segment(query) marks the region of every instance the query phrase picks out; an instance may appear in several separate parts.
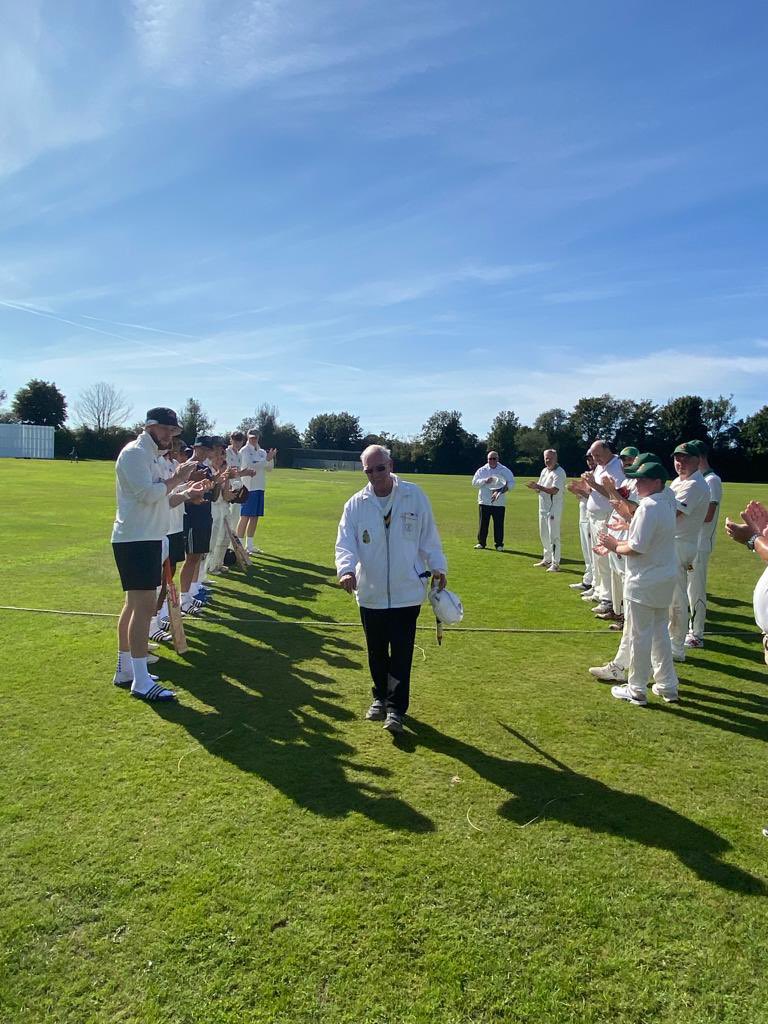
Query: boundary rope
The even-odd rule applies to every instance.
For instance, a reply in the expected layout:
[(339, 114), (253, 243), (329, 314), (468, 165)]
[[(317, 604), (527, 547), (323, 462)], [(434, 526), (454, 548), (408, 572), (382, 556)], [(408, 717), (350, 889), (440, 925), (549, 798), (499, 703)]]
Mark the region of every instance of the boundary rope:
[[(450, 633), (535, 634), (554, 634), (618, 636), (603, 629), (534, 628), (516, 627), (480, 627), (446, 626), (445, 631)], [(281, 626), (301, 625), (307, 628), (341, 628), (360, 627), (360, 621), (344, 622), (328, 620), (284, 619), (258, 618), (232, 616), (228, 618), (217, 616), (207, 615), (202, 621), (227, 625), (233, 622), (243, 622), (266, 625)], [(0, 611), (6, 611), (81, 617), (95, 617), (117, 619), (120, 614), (94, 611), (83, 611), (0, 605)], [(752, 631), (705, 631), (705, 636), (748, 636), (755, 637), (760, 633), (756, 625)], [(434, 631), (434, 625), (417, 625), (418, 630)]]

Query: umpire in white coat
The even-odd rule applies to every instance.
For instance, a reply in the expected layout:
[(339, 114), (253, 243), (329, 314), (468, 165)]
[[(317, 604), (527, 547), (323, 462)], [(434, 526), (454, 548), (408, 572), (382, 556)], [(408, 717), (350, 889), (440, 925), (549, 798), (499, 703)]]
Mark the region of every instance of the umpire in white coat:
[(487, 453), (487, 463), (479, 468), (473, 476), (472, 485), (478, 488), (478, 500), (479, 522), (476, 549), (485, 549), (490, 521), (493, 520), (494, 545), (497, 550), (504, 550), (504, 529), (506, 494), (515, 487), (515, 476), (509, 468), (500, 463), (498, 454), (495, 450)]
[(368, 484), (349, 499), (344, 507), (337, 533), (335, 560), (340, 586), (349, 593), (355, 593), (366, 639), (369, 667), (373, 683), (373, 701), (365, 716), (369, 721), (385, 720), (384, 728), (395, 734), (403, 731), (403, 718), (409, 706), (410, 679), (417, 620), (430, 575), (439, 589), (445, 589), (447, 565), (429, 501), (419, 486), (400, 480), (394, 473), (390, 452), (382, 446), (372, 444), (361, 455), (362, 468), (369, 480)]

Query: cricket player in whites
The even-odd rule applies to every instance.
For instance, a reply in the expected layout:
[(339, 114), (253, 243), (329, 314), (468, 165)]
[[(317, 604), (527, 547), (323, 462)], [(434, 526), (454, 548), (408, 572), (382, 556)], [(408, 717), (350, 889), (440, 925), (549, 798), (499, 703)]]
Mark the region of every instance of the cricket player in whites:
[(627, 476), (636, 480), (639, 505), (632, 519), (626, 540), (620, 540), (605, 530), (598, 536), (601, 546), (624, 557), (627, 563), (624, 595), (625, 607), (625, 630), (629, 636), (629, 665), (626, 683), (615, 684), (611, 690), (612, 696), (636, 706), (646, 706), (648, 681), (653, 673), (652, 692), (668, 703), (678, 701), (678, 681), (673, 662), (672, 647), (668, 630), (668, 609), (676, 585), (677, 561), (675, 549), (676, 507), (675, 494), (666, 486), (667, 472), (659, 462), (648, 462), (626, 472)]
[(710, 505), (710, 491), (700, 470), (700, 457), (695, 442), (684, 442), (676, 447), (673, 453), (675, 469), (679, 476), (670, 484), (677, 500), (677, 514), (675, 540), (678, 564), (678, 575), (669, 615), (669, 628), (674, 660), (684, 662), (686, 657), (684, 643), (689, 620), (688, 593), (688, 578), (698, 554), (699, 535)]
[(562, 515), (566, 478), (565, 470), (558, 465), (557, 453), (553, 448), (543, 451), (544, 467), (537, 482), (529, 481), (528, 488), (537, 492), (539, 496), (539, 529), (543, 550), (542, 559), (534, 565), (545, 568), (549, 572), (558, 572), (561, 554), (560, 540)]
[(688, 632), (684, 644), (685, 648), (703, 648), (707, 603), (707, 587), (708, 565), (716, 536), (722, 497), (722, 480), (710, 467), (708, 461), (708, 446), (702, 441), (690, 441), (688, 447), (695, 447), (700, 457), (700, 470), (709, 488), (710, 494), (709, 507), (699, 534), (697, 554), (693, 563), (693, 569), (688, 575), (688, 598), (690, 618)]

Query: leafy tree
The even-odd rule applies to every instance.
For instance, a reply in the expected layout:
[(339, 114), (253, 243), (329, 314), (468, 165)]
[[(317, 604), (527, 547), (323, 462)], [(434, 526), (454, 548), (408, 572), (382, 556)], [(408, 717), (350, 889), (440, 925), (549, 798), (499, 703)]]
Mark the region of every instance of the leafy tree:
[[(533, 429), (545, 435), (548, 440), (543, 447), (551, 447), (557, 451), (559, 463), (564, 466), (575, 467), (581, 467), (583, 463), (584, 444), (571, 425), (570, 416), (564, 409), (557, 407), (540, 414), (534, 422)], [(541, 453), (540, 449), (537, 460)]]
[(706, 428), (702, 420), (703, 400), (698, 396), (689, 395), (675, 398), (670, 400), (658, 409), (658, 447), (662, 450), (658, 453), (667, 456), (679, 443), (694, 439), (702, 439), (706, 437)]
[(35, 424), (52, 426), (59, 429), (67, 419), (67, 403), (63, 394), (54, 383), (33, 378), (27, 385), (16, 392), (12, 405), (12, 412), (18, 421)]
[(188, 398), (179, 415), (182, 426), (182, 438), (188, 444), (192, 444), (196, 435), (201, 434), (210, 434), (215, 426), (215, 421), (210, 419), (203, 409), (201, 404), (197, 399)]
[(90, 427), (97, 433), (102, 433), (111, 428), (123, 425), (131, 413), (132, 409), (122, 392), (109, 383), (99, 382), (86, 388), (81, 392), (75, 405), (75, 412), (82, 424)]
[(516, 451), (517, 434), (521, 426), (519, 419), (512, 410), (498, 412), (492, 423), (487, 439), (487, 451), (494, 450), (498, 452), (501, 462), (507, 465), (513, 461)]
[(707, 432), (709, 442), (714, 449), (727, 447), (734, 443), (737, 434), (736, 423), (736, 416), (737, 412), (732, 393), (729, 397), (721, 395), (716, 399), (705, 399), (702, 404), (701, 418)]
[(476, 435), (468, 433), (461, 425), (461, 412), (444, 410), (433, 413), (424, 425), (420, 437), (420, 443), (423, 455), (433, 471), (444, 473), (461, 473), (473, 469), (484, 454), (483, 449)]
[(621, 413), (621, 403), (607, 393), (599, 397), (581, 398), (570, 415), (570, 426), (578, 440), (586, 447), (597, 439), (603, 439), (610, 444), (614, 443), (619, 429)]
[(303, 437), (304, 444), (307, 448), (342, 450), (348, 451), (360, 449), (363, 437), (358, 417), (344, 411), (339, 413), (325, 413), (314, 416), (309, 422)]
[(649, 399), (637, 401), (629, 400), (622, 400), (618, 401), (619, 411), (618, 438), (622, 447), (630, 445), (636, 446), (641, 452), (653, 449), (658, 427), (657, 420), (658, 410), (656, 405)]
[(753, 455), (768, 455), (768, 405), (765, 405), (751, 416), (741, 421), (739, 425), (741, 438), (745, 448)]
[(527, 458), (534, 465), (539, 464), (539, 469), (543, 464), (543, 451), (551, 446), (549, 437), (541, 429), (526, 427), (521, 427), (517, 437), (518, 456)]

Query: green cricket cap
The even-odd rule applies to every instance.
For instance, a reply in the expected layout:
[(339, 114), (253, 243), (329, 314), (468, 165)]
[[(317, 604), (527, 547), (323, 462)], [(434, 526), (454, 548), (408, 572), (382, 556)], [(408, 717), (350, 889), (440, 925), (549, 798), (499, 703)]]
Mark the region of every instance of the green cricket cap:
[(655, 453), (649, 452), (640, 453), (636, 456), (631, 468), (635, 469), (641, 465), (649, 462), (660, 463), (661, 459)]
[(664, 466), (657, 462), (645, 462), (639, 466), (635, 466), (625, 471), (626, 476), (633, 479), (653, 479), (660, 480), (664, 482), (668, 480), (669, 476)]
[(678, 445), (673, 451), (673, 455), (684, 455), (699, 458), (701, 453), (699, 447), (698, 448), (699, 442), (685, 442)]
[(629, 457), (635, 459), (640, 455), (639, 451), (636, 447), (632, 446), (626, 446), (620, 453), (620, 458)]
[(709, 448), (707, 444), (700, 440), (693, 440), (686, 443), (688, 448), (694, 450), (695, 454), (697, 454), (701, 457), (705, 457), (709, 453)]

